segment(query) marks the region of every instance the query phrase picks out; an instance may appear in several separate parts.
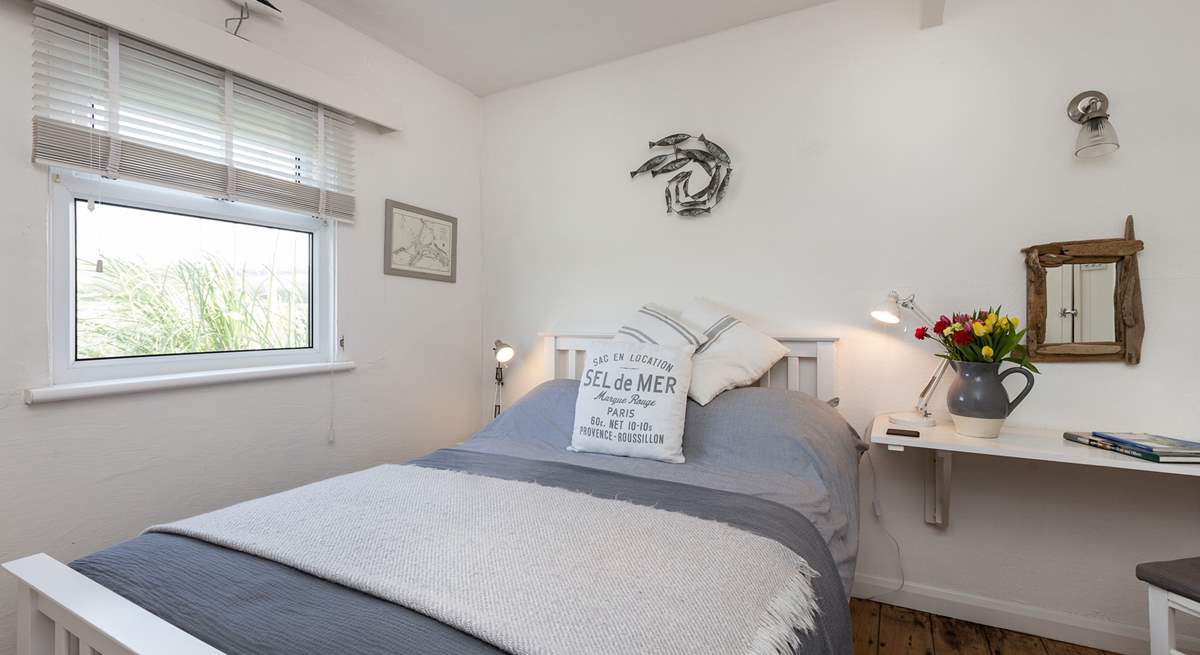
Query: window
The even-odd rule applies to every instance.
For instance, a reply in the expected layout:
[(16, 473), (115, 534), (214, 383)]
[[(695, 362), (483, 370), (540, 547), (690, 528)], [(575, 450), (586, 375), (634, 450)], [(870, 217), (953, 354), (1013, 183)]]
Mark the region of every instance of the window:
[(54, 170), (52, 188), (52, 328), (56, 383), (92, 381), (174, 373), (329, 361), (332, 350), (331, 294), (333, 238), (332, 223), (293, 213), (240, 204), (128, 182), (106, 180), (83, 174)]
[(107, 384), (35, 391), (49, 400), (164, 384), (161, 380), (132, 379), (210, 371), (210, 375), (175, 375), (170, 385), (352, 368), (352, 362), (334, 362), (334, 273), (336, 222), (354, 223), (354, 118), (333, 108), (36, 1), (33, 10), (33, 160), (52, 167), (50, 248), (52, 387), (102, 381)]

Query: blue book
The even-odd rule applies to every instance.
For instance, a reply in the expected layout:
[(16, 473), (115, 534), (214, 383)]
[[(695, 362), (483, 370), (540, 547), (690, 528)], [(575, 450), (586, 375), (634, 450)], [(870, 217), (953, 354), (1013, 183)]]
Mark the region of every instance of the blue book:
[(1185, 457), (1190, 456), (1200, 457), (1200, 443), (1156, 435), (1140, 433), (1110, 432), (1094, 431), (1093, 436), (1130, 448), (1153, 454)]

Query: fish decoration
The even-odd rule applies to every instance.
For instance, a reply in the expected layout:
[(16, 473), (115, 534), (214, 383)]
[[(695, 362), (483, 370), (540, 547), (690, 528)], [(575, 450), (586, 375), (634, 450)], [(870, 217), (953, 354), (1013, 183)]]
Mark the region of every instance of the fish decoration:
[(682, 182), (691, 177), (692, 171), (683, 171), (670, 178), (667, 183), (668, 185)]
[(691, 135), (683, 133), (677, 133), (658, 140), (649, 142), (649, 148), (667, 146), (673, 146), (691, 139)]
[(714, 205), (720, 202), (725, 196), (733, 171), (734, 170), (728, 168), (720, 184), (718, 185), (713, 203)]
[(657, 167), (667, 160), (672, 154), (663, 154), (651, 158), (645, 162), (636, 170), (630, 172), (631, 179), (640, 174), (650, 171)]
[(693, 198), (693, 199), (702, 197), (707, 198), (714, 192), (721, 178), (717, 174), (713, 174), (705, 187), (689, 197)]
[[(710, 214), (713, 208), (723, 200), (728, 190), (732, 174), (731, 158), (726, 150), (702, 134), (697, 138), (681, 132), (648, 143), (651, 148), (670, 148), (672, 152), (656, 155), (647, 160), (637, 169), (630, 172), (631, 179), (648, 172), (654, 178), (667, 173), (675, 173), (667, 182), (664, 191), (664, 200), (667, 212), (676, 214), (682, 217), (694, 217)], [(694, 170), (686, 167), (694, 163), (710, 177), (704, 187), (693, 194), (690, 190), (691, 178)], [(688, 147), (690, 141), (693, 147)]]
[(704, 144), (706, 150), (714, 156), (719, 161), (727, 166), (731, 164), (730, 158), (726, 151), (719, 145), (710, 141), (702, 134), (698, 139), (702, 143)]
[(684, 158), (679, 158), (669, 162), (652, 172), (652, 177), (656, 177), (661, 174), (675, 171), (690, 163), (691, 160)]
[(692, 173), (689, 169), (678, 173), (668, 181), (668, 187), (674, 190), (675, 203), (678, 203), (682, 197), (687, 197), (688, 193), (688, 181)]
[(678, 149), (679, 154), (692, 159), (709, 163), (714, 163), (717, 161), (717, 157), (706, 150), (694, 149)]

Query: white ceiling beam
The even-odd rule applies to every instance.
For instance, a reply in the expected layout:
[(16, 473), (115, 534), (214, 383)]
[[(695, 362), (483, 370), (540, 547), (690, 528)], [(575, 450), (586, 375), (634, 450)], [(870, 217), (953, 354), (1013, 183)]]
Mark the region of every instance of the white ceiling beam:
[(920, 20), (920, 28), (925, 29), (942, 25), (944, 20), (944, 16), (946, 0), (916, 0), (919, 4)]

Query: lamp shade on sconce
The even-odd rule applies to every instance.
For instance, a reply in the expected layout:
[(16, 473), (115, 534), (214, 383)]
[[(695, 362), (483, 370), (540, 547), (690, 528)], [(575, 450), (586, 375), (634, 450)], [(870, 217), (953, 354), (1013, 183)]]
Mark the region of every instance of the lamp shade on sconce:
[(1080, 158), (1095, 158), (1110, 154), (1118, 150), (1120, 146), (1116, 131), (1109, 120), (1108, 107), (1109, 102), (1106, 95), (1098, 91), (1086, 91), (1075, 96), (1068, 105), (1068, 115), (1071, 120), (1081, 125), (1075, 144), (1075, 157)]
[(886, 300), (871, 311), (871, 316), (875, 319), (883, 323), (891, 325), (898, 324), (900, 321), (901, 310), (899, 304), (899, 298), (897, 293), (893, 292), (888, 295)]
[(493, 349), (497, 363), (504, 364), (512, 360), (515, 355), (515, 351), (512, 346), (500, 340), (496, 340)]
[(1115, 130), (1107, 118), (1098, 118), (1085, 122), (1082, 126), (1076, 140), (1075, 155), (1079, 158), (1097, 158), (1114, 152), (1120, 147), (1118, 138)]

